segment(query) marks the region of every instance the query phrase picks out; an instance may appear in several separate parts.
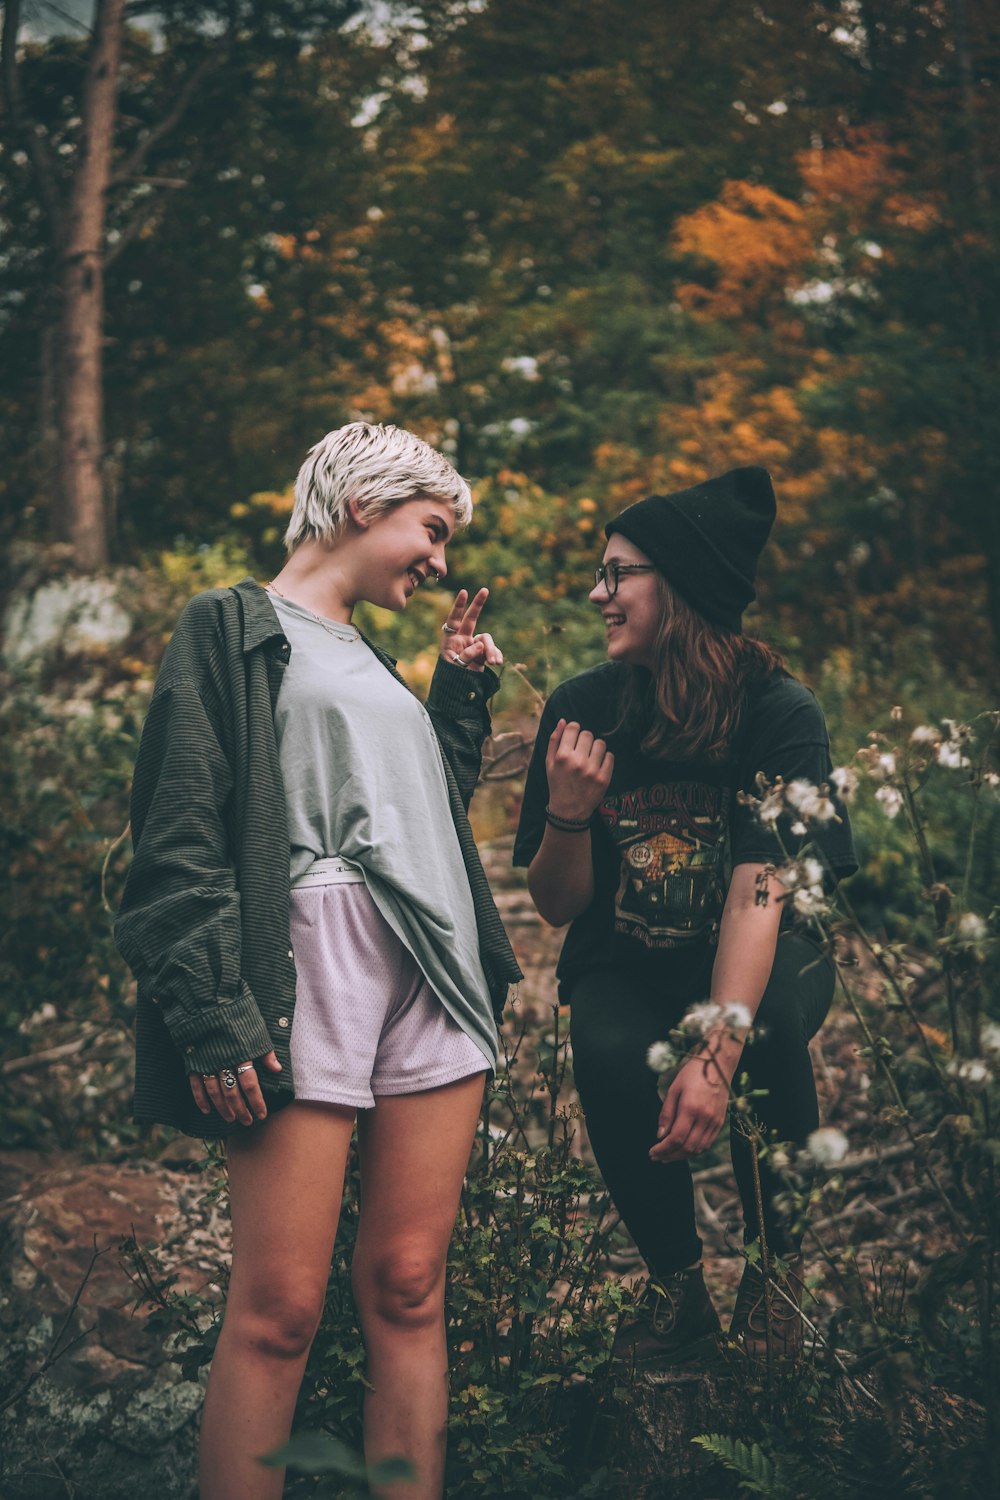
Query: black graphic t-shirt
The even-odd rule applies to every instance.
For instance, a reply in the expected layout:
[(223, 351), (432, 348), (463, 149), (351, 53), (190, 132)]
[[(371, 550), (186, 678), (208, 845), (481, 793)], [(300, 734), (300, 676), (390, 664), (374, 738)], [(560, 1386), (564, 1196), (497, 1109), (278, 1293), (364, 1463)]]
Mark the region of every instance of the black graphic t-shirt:
[[(742, 728), (735, 763), (657, 761), (643, 754), (636, 732), (616, 732), (623, 667), (606, 662), (571, 679), (555, 690), (543, 711), (528, 772), (514, 854), (514, 865), (529, 866), (543, 839), (548, 791), (545, 760), (549, 738), (559, 718), (575, 721), (607, 741), (616, 758), (612, 782), (592, 821), (591, 838), (595, 890), (590, 907), (570, 925), (557, 971), (562, 982), (601, 962), (650, 965), (671, 974), (711, 959), (731, 868), (740, 863), (779, 863), (800, 843), (783, 820), (775, 831), (765, 828), (736, 800), (737, 789), (756, 794), (756, 774), (821, 783), (832, 771), (826, 723), (813, 693), (788, 674), (776, 673), (755, 690)], [(838, 805), (841, 820), (809, 831), (837, 879), (852, 873), (857, 867), (846, 810)]]
[(614, 931), (652, 949), (670, 949), (707, 934), (719, 914), (730, 797), (729, 789), (694, 779), (667, 781), (661, 779), (617, 792), (610, 790), (598, 811), (601, 827), (609, 835), (619, 858), (618, 881), (614, 904)]

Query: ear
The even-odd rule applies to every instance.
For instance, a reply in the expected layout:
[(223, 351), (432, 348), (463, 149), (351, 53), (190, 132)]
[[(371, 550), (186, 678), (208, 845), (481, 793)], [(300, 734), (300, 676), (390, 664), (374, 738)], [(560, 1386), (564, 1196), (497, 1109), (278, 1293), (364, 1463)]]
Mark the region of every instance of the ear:
[(348, 514), (351, 521), (360, 529), (364, 530), (368, 529), (371, 523), (371, 518), (364, 508), (357, 499), (352, 497), (348, 502)]

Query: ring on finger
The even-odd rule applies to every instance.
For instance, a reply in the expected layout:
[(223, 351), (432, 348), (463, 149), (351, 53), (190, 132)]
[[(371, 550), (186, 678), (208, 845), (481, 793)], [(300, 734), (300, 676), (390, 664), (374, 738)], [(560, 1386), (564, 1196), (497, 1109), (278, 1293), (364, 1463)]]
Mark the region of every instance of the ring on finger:
[(248, 1071), (253, 1070), (254, 1065), (248, 1062), (238, 1066), (235, 1070), (236, 1074), (240, 1075)]
[(441, 627), (442, 632), (449, 634), (458, 634), (458, 628), (446, 622)]
[(224, 1087), (229, 1090), (234, 1089), (237, 1082), (236, 1077), (232, 1069), (227, 1068), (220, 1071), (219, 1077)]

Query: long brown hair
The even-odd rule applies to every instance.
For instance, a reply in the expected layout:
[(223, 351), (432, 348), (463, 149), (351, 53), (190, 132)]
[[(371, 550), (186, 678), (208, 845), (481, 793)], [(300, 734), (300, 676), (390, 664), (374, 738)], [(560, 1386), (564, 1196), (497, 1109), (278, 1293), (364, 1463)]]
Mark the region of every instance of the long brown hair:
[(651, 670), (630, 667), (620, 696), (620, 727), (638, 730), (642, 751), (653, 758), (683, 761), (699, 759), (717, 763), (729, 759), (742, 722), (749, 689), (756, 682), (784, 668), (782, 659), (774, 650), (759, 640), (712, 625), (676, 594), (662, 574), (657, 574), (662, 614), (653, 647)]

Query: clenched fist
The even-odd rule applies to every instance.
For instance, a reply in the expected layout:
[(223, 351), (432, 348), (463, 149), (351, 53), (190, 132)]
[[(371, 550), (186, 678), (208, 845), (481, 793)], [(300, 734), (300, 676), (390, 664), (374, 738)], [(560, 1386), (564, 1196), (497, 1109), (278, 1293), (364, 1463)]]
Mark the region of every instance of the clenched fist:
[(546, 768), (549, 790), (549, 806), (555, 815), (571, 820), (589, 819), (600, 804), (610, 784), (614, 766), (614, 755), (609, 751), (605, 742), (575, 722), (560, 719), (550, 738), (546, 756)]

